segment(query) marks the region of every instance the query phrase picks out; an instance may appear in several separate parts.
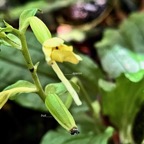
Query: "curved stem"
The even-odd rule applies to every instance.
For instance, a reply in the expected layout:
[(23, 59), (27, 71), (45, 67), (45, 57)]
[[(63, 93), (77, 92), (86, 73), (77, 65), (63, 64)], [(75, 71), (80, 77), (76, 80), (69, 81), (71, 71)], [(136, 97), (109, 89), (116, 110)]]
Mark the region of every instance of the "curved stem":
[(40, 97), (44, 102), (46, 97), (46, 96), (44, 92), (38, 77), (36, 70), (36, 68), (33, 63), (29, 52), (28, 49), (28, 48), (25, 35), (23, 35), (25, 34), (18, 31), (15, 32), (19, 35), (20, 41), (21, 39), (22, 48), (21, 50), (26, 62), (27, 66), (27, 67), (31, 73), (33, 80), (34, 83), (37, 89), (37, 92)]

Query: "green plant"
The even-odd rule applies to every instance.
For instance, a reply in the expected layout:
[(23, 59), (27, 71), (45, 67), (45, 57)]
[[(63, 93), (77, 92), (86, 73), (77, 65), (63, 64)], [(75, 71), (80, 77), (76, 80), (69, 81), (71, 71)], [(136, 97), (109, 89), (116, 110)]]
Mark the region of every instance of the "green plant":
[[(99, 130), (95, 131), (99, 135), (95, 137), (95, 132), (90, 133), (84, 141), (91, 142), (101, 142), (104, 144), (106, 143), (113, 132), (112, 128), (105, 129), (101, 123), (99, 116), (100, 112), (99, 108), (99, 104), (97, 102), (92, 105), (92, 101), (89, 97), (87, 93), (80, 80), (76, 77), (73, 77), (69, 82), (59, 67), (56, 62), (68, 62), (76, 64), (84, 58), (90, 65), (91, 61), (83, 56), (76, 55), (73, 51), (73, 46), (67, 46), (62, 39), (55, 37), (52, 38), (50, 32), (44, 23), (34, 15), (37, 13), (38, 9), (35, 8), (33, 9), (24, 10), (20, 16), (19, 23), (19, 29), (14, 28), (6, 22), (4, 20), (5, 27), (0, 29), (0, 43), (4, 46), (13, 48), (11, 50), (18, 51), (22, 54), (26, 63), (28, 71), (30, 72), (32, 77), (33, 83), (29, 81), (25, 80), (19, 80), (13, 84), (6, 87), (0, 94), (0, 107), (1, 109), (8, 100), (8, 99), (13, 100), (17, 100), (20, 95), (18, 94), (27, 93), (30, 97), (34, 97), (32, 93), (36, 93), (41, 99), (45, 105), (48, 110), (61, 126), (71, 133), (71, 135), (78, 134), (79, 132), (77, 126), (73, 117), (68, 109), (72, 103), (72, 97), (77, 105), (81, 105), (82, 103), (77, 93), (81, 90), (82, 95), (84, 100), (87, 104), (92, 113), (93, 120), (89, 119), (91, 124), (95, 123), (94, 120), (96, 120), (96, 124), (99, 124)], [(41, 45), (47, 64), (50, 65), (58, 77), (62, 82), (60, 83), (50, 83), (46, 85), (44, 90), (37, 73), (37, 70), (40, 65), (38, 61), (34, 65), (30, 54), (26, 38), (26, 31), (29, 24), (35, 36)], [(76, 140), (80, 141), (84, 138), (87, 133), (83, 134), (77, 137)], [(22, 98), (21, 104), (25, 106), (24, 98)], [(68, 135), (63, 141), (70, 139), (71, 142), (71, 139)], [(34, 101), (33, 105), (35, 108), (36, 103)], [(64, 99), (61, 97), (64, 96)]]
[[(62, 60), (61, 61), (61, 62), (65, 61), (69, 61), (72, 63), (78, 63), (79, 59), (81, 60), (81, 58), (72, 52), (72, 47), (70, 48), (66, 45), (62, 44), (64, 43), (61, 39), (57, 38), (51, 38), (51, 35), (48, 29), (45, 25), (41, 20), (34, 16), (38, 10), (39, 9), (29, 9), (31, 10), (26, 10), (21, 14), (19, 24), (19, 29), (16, 29), (11, 26), (7, 23), (5, 22), (6, 27), (5, 28), (1, 28), (1, 42), (10, 46), (12, 46), (21, 51), (22, 55), (23, 55), (27, 65), (27, 67), (31, 74), (33, 79), (34, 84), (31, 83), (27, 81), (21, 80), (10, 86), (9, 86), (0, 93), (1, 97), (0, 98), (0, 108), (2, 108), (5, 103), (6, 103), (8, 99), (12, 98), (16, 95), (20, 93), (29, 93), (33, 92), (37, 93), (44, 102), (45, 102), (46, 106), (51, 113), (62, 126), (73, 134), (78, 133), (77, 127), (73, 118), (68, 110), (61, 100), (57, 95), (66, 91), (67, 88), (69, 96), (67, 97), (72, 96), (75, 100), (75, 101), (78, 105), (82, 104), (76, 92), (73, 88), (72, 86), (63, 74), (56, 63), (56, 61)], [(43, 51), (44, 51), (47, 63), (50, 64), (58, 76), (62, 81), (63, 85), (64, 83), (63, 89), (59, 88), (60, 89), (58, 93), (56, 93), (55, 89), (51, 89), (47, 86), (46, 90), (44, 91), (42, 87), (39, 79), (37, 73), (37, 68), (39, 64), (40, 63), (33, 64), (28, 48), (27, 43), (25, 36), (26, 28), (30, 25), (35, 35), (38, 40), (43, 46)], [(57, 49), (61, 49), (61, 53), (57, 59), (55, 58), (55, 54), (57, 50)], [(60, 86), (59, 84), (58, 87)]]

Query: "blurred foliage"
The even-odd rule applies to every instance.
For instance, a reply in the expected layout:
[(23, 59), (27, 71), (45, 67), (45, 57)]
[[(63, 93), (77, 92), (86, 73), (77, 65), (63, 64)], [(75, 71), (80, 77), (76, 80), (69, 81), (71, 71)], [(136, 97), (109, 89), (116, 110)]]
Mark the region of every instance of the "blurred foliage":
[[(0, 6), (0, 21), (4, 19), (9, 22), (16, 28), (18, 25), (18, 18), (21, 12), (25, 9), (33, 7), (37, 7), (44, 12), (37, 15), (46, 23), (53, 35), (57, 35), (72, 43), (77, 50), (87, 55), (82, 55), (83, 61), (77, 65), (71, 65), (67, 63), (63, 65), (59, 64), (67, 78), (70, 79), (74, 76), (76, 76), (80, 79), (93, 103), (98, 102), (97, 99), (100, 100), (102, 118), (99, 117), (100, 121), (104, 121), (104, 123), (98, 123), (93, 116), (85, 102), (83, 102), (83, 106), (79, 107), (72, 106), (71, 110), (78, 124), (81, 134), (78, 136), (72, 137), (59, 128), (57, 130), (49, 131), (42, 137), (42, 135), (48, 130), (56, 127), (56, 124), (49, 114), (45, 112), (45, 108), (41, 101), (37, 95), (22, 95), (14, 101), (25, 107), (33, 109), (38, 111), (33, 111), (29, 109), (23, 109), (11, 101), (4, 107), (2, 112), (0, 111), (2, 123), (7, 123), (7, 125), (2, 127), (3, 135), (7, 135), (9, 139), (5, 140), (5, 143), (39, 143), (40, 139), (42, 138), (41, 144), (50, 143), (59, 143), (76, 144), (81, 142), (85, 143), (95, 143), (106, 144), (113, 133), (113, 130), (109, 127), (105, 126), (105, 123), (111, 126), (112, 125), (118, 133), (117, 137), (113, 136), (111, 140), (113, 144), (120, 143), (119, 136), (121, 139), (121, 130), (124, 137), (124, 139), (130, 136), (139, 144), (143, 141), (143, 111), (140, 110), (143, 103), (143, 63), (144, 59), (143, 54), (143, 31), (144, 33), (143, 25), (144, 13), (134, 13), (128, 18), (127, 18), (132, 12), (139, 11), (144, 9), (144, 2), (135, 0), (109, 0), (102, 5), (98, 5), (95, 0), (84, 0), (80, 1), (72, 0), (49, 0), (35, 1), (33, 0), (27, 1), (10, 0), (2, 6)], [(20, 79), (28, 80), (31, 81), (31, 78), (26, 68), (24, 60), (21, 56), (20, 52), (2, 45), (0, 48), (0, 81), (1, 79), (0, 90)], [(31, 32), (27, 32), (27, 37), (29, 49), (34, 63), (40, 62), (38, 69), (38, 74), (43, 87), (49, 83), (54, 83), (59, 81), (57, 77), (49, 66), (45, 62), (41, 49), (41, 45), (37, 41)], [(40, 117), (42, 113), (48, 115), (48, 119)], [(127, 132), (129, 123), (132, 130)], [(78, 13), (77, 18), (74, 14), (74, 12)], [(4, 119), (5, 115), (7, 115), (8, 120)], [(104, 116), (106, 115), (109, 119), (109, 122)], [(9, 120), (10, 119), (13, 124), (9, 124)], [(0, 27), (4, 24), (0, 22)], [(11, 131), (7, 134), (8, 129)], [(90, 9), (86, 8), (90, 5)], [(83, 97), (81, 93), (81, 100)], [(100, 129), (102, 125), (103, 130)]]
[[(102, 98), (102, 107), (103, 113), (104, 115), (108, 115), (112, 123), (118, 128), (120, 132), (122, 132), (126, 139), (131, 138), (129, 134), (129, 133), (131, 134), (132, 129), (134, 121), (135, 118), (137, 113), (140, 109), (140, 108), (144, 101), (144, 96), (143, 92), (144, 88), (143, 89), (144, 82), (143, 80), (139, 81), (141, 82), (133, 83), (123, 76), (122, 76), (118, 78), (116, 82), (116, 87), (109, 91), (105, 91), (103, 90), (102, 93), (103, 97)], [(103, 89), (105, 89), (106, 85), (105, 86), (103, 83), (102, 88)], [(119, 106), (121, 107), (118, 107)]]
[[(115, 88), (108, 87), (104, 82), (100, 85), (104, 90), (102, 93), (103, 97), (102, 98), (102, 108), (103, 114), (107, 115), (110, 119), (113, 124), (120, 130), (120, 134), (122, 130), (121, 139), (125, 139), (125, 142), (129, 142), (128, 139), (132, 139), (131, 136), (133, 126), (137, 127), (135, 122), (134, 126), (134, 121), (144, 102), (143, 97), (143, 78), (144, 72), (143, 68), (144, 58), (144, 53), (143, 49), (144, 45), (143, 41), (144, 37), (143, 32), (143, 24), (144, 13), (134, 13), (128, 18), (120, 25), (119, 29), (106, 29), (103, 39), (94, 46), (97, 48), (101, 63), (103, 68), (107, 75), (111, 79), (116, 79), (116, 84)], [(126, 76), (119, 76), (123, 73)], [(116, 107), (120, 104), (121, 108)], [(140, 139), (142, 139), (142, 135), (141, 137)]]
[[(45, 134), (41, 142), (41, 144), (48, 144), (46, 143), (53, 144), (57, 143), (62, 144), (77, 144), (81, 143), (90, 144), (107, 144), (109, 138), (112, 134), (113, 133), (113, 129), (110, 127), (108, 127), (103, 134), (96, 135), (93, 133), (84, 133), (84, 132), (79, 135), (75, 137), (73, 137), (69, 135), (59, 128), (59, 129), (56, 130), (58, 131), (51, 131)], [(87, 122), (86, 124), (88, 124)]]

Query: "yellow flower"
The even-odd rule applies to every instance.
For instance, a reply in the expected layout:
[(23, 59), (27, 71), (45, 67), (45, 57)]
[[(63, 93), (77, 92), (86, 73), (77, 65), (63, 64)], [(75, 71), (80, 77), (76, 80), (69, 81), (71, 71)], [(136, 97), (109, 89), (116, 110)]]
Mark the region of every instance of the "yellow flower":
[(75, 64), (77, 64), (81, 59), (82, 61), (82, 58), (74, 53), (73, 50), (73, 48), (74, 47), (70, 46), (65, 45), (63, 40), (57, 37), (53, 37), (55, 38), (51, 38), (47, 40), (43, 43), (43, 51), (45, 55), (47, 62), (53, 61), (62, 62), (69, 62)]
[(50, 64), (55, 72), (59, 78), (63, 83), (73, 98), (75, 102), (77, 105), (81, 105), (82, 103), (79, 98), (76, 92), (64, 75), (58, 66), (56, 62), (69, 62), (75, 64), (77, 64), (82, 58), (74, 53), (73, 50), (73, 48), (74, 47), (65, 45), (63, 40), (57, 37), (55, 37), (47, 40), (43, 43), (43, 47), (42, 48), (45, 55), (45, 58), (48, 64)]

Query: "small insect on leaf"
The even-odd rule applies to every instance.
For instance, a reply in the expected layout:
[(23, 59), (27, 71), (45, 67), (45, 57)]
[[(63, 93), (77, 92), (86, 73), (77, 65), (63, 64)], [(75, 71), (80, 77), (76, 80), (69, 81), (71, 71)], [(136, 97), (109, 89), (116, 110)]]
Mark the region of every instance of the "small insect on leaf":
[(70, 131), (71, 136), (72, 135), (79, 134), (80, 133), (77, 127), (73, 127)]

